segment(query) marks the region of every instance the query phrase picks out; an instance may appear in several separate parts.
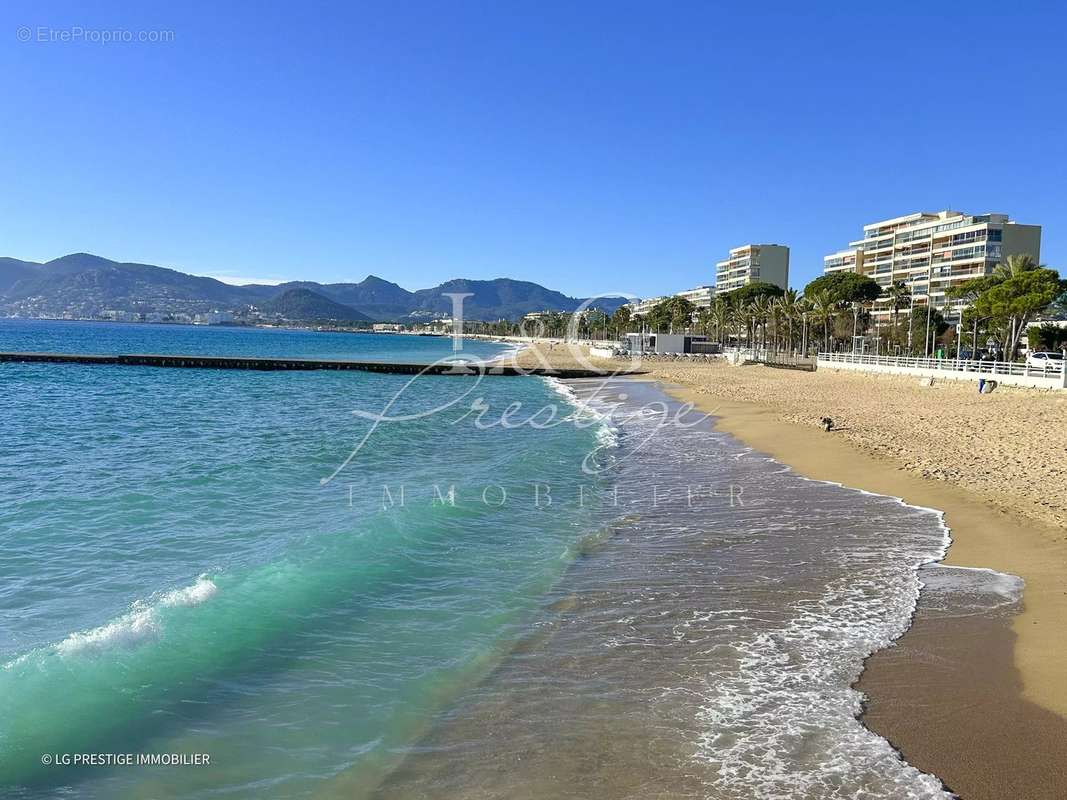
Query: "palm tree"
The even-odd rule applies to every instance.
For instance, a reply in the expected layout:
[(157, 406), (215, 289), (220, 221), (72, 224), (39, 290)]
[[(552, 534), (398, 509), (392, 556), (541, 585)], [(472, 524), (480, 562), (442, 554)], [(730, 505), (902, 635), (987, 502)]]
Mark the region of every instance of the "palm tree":
[(796, 289), (787, 289), (782, 296), (775, 301), (775, 305), (788, 324), (788, 346), (791, 351), (793, 348), (793, 325), (795, 321), (799, 319), (802, 312), (802, 302)]
[(566, 320), (564, 315), (558, 312), (553, 312), (549, 315), (546, 326), (546, 334), (551, 337), (562, 337), (566, 324)]
[(893, 330), (896, 331), (898, 320), (898, 314), (901, 309), (910, 306), (912, 298), (910, 290), (905, 281), (896, 281), (884, 289), (884, 298), (888, 300), (892, 311), (892, 322)]
[(615, 326), (616, 334), (616, 338), (621, 339), (622, 334), (629, 325), (632, 318), (632, 313), (630, 305), (624, 305), (616, 309), (611, 319)]
[(1001, 281), (1007, 280), (1016, 277), (1020, 274), (1044, 267), (1037, 264), (1034, 258), (1028, 254), (1014, 254), (1006, 257), (1004, 261), (997, 265), (993, 273), (993, 277)]
[(755, 350), (755, 335), (756, 331), (762, 328), (762, 342), (764, 349), (766, 345), (766, 325), (772, 309), (772, 301), (767, 295), (759, 295), (749, 305), (749, 313), (753, 328), (752, 346)]
[(809, 298), (813, 319), (822, 322), (823, 326), (825, 351), (830, 351), (829, 337), (830, 322), (836, 314), (837, 305), (828, 290), (823, 289), (816, 292)]
[(808, 324), (809, 316), (813, 315), (811, 301), (809, 297), (802, 295), (797, 302), (797, 309), (801, 324), (800, 347), (803, 356), (807, 357), (810, 348), (810, 344), (808, 338)]
[(711, 310), (710, 308), (703, 308), (697, 312), (696, 319), (696, 323), (698, 330), (702, 331), (704, 335), (708, 335), (710, 327), (713, 325), (713, 320)]
[(741, 345), (741, 331), (743, 327), (747, 327), (747, 322), (749, 317), (747, 306), (738, 298), (734, 298), (729, 310), (730, 320), (735, 325), (737, 344), (739, 349)]
[(720, 297), (715, 300), (711, 306), (710, 313), (715, 325), (717, 337), (720, 344), (724, 344), (723, 337), (723, 331), (730, 321), (730, 308), (728, 304), (724, 299)]
[(781, 326), (783, 315), (780, 307), (777, 301), (780, 298), (771, 298), (770, 303), (769, 322), (771, 330), (771, 341), (773, 346), (773, 350), (776, 354), (779, 349)]

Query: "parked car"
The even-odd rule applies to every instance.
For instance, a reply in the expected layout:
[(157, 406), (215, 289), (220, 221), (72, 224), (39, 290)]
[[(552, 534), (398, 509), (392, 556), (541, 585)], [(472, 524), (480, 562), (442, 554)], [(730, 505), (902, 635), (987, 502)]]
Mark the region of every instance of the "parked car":
[(1057, 370), (1062, 368), (1064, 364), (1063, 354), (1059, 352), (1042, 351), (1028, 353), (1026, 362), (1028, 367), (1033, 367), (1051, 370)]

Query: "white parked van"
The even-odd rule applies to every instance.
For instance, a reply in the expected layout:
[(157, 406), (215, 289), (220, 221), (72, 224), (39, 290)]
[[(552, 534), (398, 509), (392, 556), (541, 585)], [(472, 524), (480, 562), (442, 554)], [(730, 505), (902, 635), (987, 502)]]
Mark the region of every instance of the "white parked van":
[(1026, 362), (1028, 367), (1033, 368), (1038, 368), (1050, 371), (1058, 371), (1062, 369), (1064, 364), (1063, 354), (1059, 352), (1043, 351), (1034, 352), (1028, 353)]

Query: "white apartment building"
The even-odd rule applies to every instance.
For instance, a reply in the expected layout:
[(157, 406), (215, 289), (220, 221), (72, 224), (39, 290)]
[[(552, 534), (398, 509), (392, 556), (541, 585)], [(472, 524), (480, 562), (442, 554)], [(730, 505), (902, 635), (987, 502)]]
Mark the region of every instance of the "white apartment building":
[(632, 317), (639, 317), (647, 315), (655, 305), (667, 299), (666, 295), (637, 301), (633, 301), (627, 304), (630, 310)]
[(705, 285), (676, 293), (674, 296), (683, 298), (692, 303), (694, 307), (698, 309), (710, 307), (715, 294), (715, 287), (710, 285)]
[[(1014, 223), (1006, 214), (969, 215), (957, 211), (945, 210), (938, 212), (919, 212), (865, 225), (863, 229), (863, 238), (849, 243), (849, 248), (824, 257), (824, 272), (852, 271), (869, 276), (885, 287), (901, 281), (910, 289), (914, 304), (925, 306), (928, 299), (948, 318), (956, 319), (965, 302), (946, 299), (945, 289), (972, 278), (990, 274), (1005, 257), (1016, 254), (1029, 254), (1039, 263), (1041, 226)], [(878, 300), (872, 311), (876, 322), (885, 321), (891, 316), (892, 310), (888, 300)]]
[(758, 281), (774, 284), (784, 289), (788, 288), (789, 247), (777, 244), (750, 244), (731, 249), (727, 259), (716, 264), (716, 274), (715, 291), (719, 294), (737, 289), (750, 283)]
[(672, 297), (680, 297), (689, 301), (696, 309), (709, 308), (715, 295), (715, 286), (705, 285), (682, 291), (669, 296), (660, 296), (638, 301), (633, 301), (627, 304), (633, 317), (639, 317), (647, 315), (656, 305)]

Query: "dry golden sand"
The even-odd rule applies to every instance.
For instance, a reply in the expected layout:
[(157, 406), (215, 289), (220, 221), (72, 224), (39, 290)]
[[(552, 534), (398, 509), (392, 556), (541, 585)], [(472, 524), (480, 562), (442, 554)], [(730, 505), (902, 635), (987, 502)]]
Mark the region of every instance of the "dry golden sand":
[[(756, 404), (781, 421), (817, 429), (821, 418), (828, 415), (835, 421), (834, 439), (842, 438), (861, 451), (918, 476), (959, 486), (978, 496), (980, 500), (1054, 526), (1067, 527), (1067, 393), (1000, 387), (991, 395), (978, 395), (975, 383), (947, 381), (924, 387), (917, 378), (822, 369), (811, 373), (755, 366), (733, 367), (722, 362), (700, 363), (646, 361), (641, 364), (653, 377), (688, 390), (705, 407), (719, 401)], [(519, 355), (519, 363), (531, 364), (543, 355), (556, 367), (580, 365), (573, 352), (559, 344), (552, 349), (534, 348)], [(629, 362), (595, 359), (588, 363), (610, 369)]]
[[(756, 366), (736, 367), (722, 363), (644, 362), (650, 377), (664, 382), (673, 394), (718, 417), (720, 428), (810, 477), (902, 498), (909, 503), (943, 510), (954, 540), (945, 563), (996, 569), (1025, 579), (1024, 610), (1011, 621), (1015, 636), (1012, 674), (986, 676), (988, 685), (999, 685), (1037, 706), (1067, 718), (1067, 393), (999, 387), (992, 395), (979, 395), (973, 383), (944, 381), (925, 387), (915, 378), (822, 370), (811, 373)], [(559, 367), (574, 364), (574, 357), (557, 344), (549, 353), (535, 347), (519, 355), (519, 363), (531, 364), (546, 356)], [(821, 416), (832, 416), (838, 429), (829, 435), (818, 427)], [(598, 366), (619, 368), (623, 361), (597, 361)], [(982, 709), (974, 709), (975, 725), (981, 721)]]
[(712, 397), (760, 404), (775, 411), (781, 420), (815, 428), (823, 415), (834, 418), (836, 435), (868, 454), (922, 477), (961, 486), (984, 500), (1057, 526), (1067, 526), (1067, 393), (1000, 387), (991, 395), (979, 395), (973, 382), (942, 381), (926, 387), (917, 378), (827, 370), (810, 373), (755, 366), (733, 367), (722, 364), (691, 366), (670, 363), (654, 367), (655, 376)]

